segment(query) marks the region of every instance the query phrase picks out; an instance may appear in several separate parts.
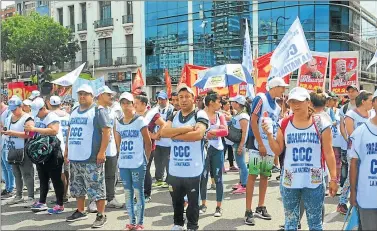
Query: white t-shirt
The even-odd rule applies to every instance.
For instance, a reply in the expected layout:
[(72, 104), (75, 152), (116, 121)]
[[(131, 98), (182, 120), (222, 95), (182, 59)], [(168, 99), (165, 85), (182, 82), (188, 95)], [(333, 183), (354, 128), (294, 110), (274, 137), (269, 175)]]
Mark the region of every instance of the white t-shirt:
[(240, 121), (244, 119), (248, 120), (247, 121), (246, 136), (246, 141), (248, 136), (249, 126), (250, 116), (245, 112), (243, 112), (239, 114), (233, 116), (231, 122), (235, 128), (240, 129), (241, 129)]

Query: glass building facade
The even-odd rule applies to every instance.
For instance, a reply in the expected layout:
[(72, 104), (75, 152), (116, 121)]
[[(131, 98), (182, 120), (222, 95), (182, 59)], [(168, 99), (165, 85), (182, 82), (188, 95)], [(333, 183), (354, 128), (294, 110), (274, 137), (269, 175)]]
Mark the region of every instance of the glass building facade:
[[(267, 1), (252, 4), (252, 1), (211, 1), (173, 2), (147, 2), (145, 4), (146, 29), (146, 53), (147, 85), (163, 85), (163, 70), (167, 67), (174, 83), (178, 80), (182, 68), (185, 63), (204, 66), (211, 66), (229, 63), (241, 63), (243, 42), (245, 27), (245, 19), (248, 19), (250, 36), (254, 50), (257, 49), (259, 57), (274, 50), (295, 19), (299, 17), (311, 50), (320, 52), (360, 50), (361, 69), (361, 81), (375, 83), (376, 66), (365, 70), (377, 47), (377, 22), (376, 15), (365, 13), (361, 10), (357, 2), (339, 1)], [(253, 22), (257, 20), (257, 28), (253, 28)], [(189, 8), (188, 4), (192, 4)]]

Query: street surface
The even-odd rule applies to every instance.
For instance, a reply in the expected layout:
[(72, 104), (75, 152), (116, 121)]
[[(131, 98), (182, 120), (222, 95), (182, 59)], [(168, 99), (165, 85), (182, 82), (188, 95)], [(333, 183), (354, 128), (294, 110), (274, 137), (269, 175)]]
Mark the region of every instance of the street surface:
[[(245, 195), (234, 195), (230, 194), (232, 185), (238, 182), (238, 173), (227, 173), (224, 178), (224, 188), (223, 215), (220, 219), (213, 216), (216, 207), (215, 196), (215, 190), (208, 190), (207, 213), (200, 215), (199, 224), (201, 230), (278, 230), (279, 226), (284, 223), (284, 213), (279, 190), (279, 182), (274, 179), (279, 174), (274, 174), (269, 182), (269, 187), (267, 193), (266, 204), (268, 211), (272, 216), (272, 221), (267, 221), (256, 218), (256, 225), (252, 227), (244, 224), (243, 218), (245, 210)], [(46, 211), (35, 214), (28, 209), (24, 209), (21, 205), (6, 206), (4, 201), (2, 201), (1, 214), (1, 230), (66, 230), (91, 229), (92, 224), (95, 219), (95, 214), (89, 214), (89, 219), (70, 223), (66, 222), (65, 218), (73, 213), (75, 209), (75, 200), (70, 197), (70, 202), (66, 204), (64, 213), (57, 215), (48, 215)], [(170, 230), (173, 223), (173, 209), (171, 203), (171, 198), (168, 189), (158, 188), (153, 188), (152, 202), (146, 204), (145, 216), (144, 221), (146, 230)], [(337, 198), (332, 198), (326, 197), (326, 209), (324, 230), (341, 230), (343, 223), (344, 216), (336, 213)], [(122, 230), (129, 221), (124, 209), (106, 209), (108, 222), (102, 230)], [(124, 202), (122, 184), (117, 184), (117, 197), (119, 202)], [(253, 199), (254, 201), (253, 209), (254, 211), (258, 201), (258, 195), (256, 194)], [(302, 228), (307, 230), (306, 216), (303, 217)], [(52, 190), (49, 193), (48, 202), (54, 199), (54, 194)], [(258, 194), (258, 188), (254, 191)], [(24, 194), (26, 198), (26, 190)], [(37, 192), (36, 197), (39, 196)]]

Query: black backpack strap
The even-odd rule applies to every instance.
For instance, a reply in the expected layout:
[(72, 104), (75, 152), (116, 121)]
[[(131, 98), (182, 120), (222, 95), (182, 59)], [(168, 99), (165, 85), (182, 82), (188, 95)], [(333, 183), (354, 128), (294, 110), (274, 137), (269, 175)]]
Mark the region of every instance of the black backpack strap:
[(343, 111), (344, 116), (346, 113), (347, 113), (349, 105), (349, 104), (348, 102), (345, 106), (344, 104)]

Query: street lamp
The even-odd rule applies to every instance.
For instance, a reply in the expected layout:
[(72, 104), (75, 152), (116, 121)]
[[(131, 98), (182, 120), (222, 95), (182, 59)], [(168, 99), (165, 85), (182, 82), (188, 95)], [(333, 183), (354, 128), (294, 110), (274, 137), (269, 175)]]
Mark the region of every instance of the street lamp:
[(280, 16), (276, 19), (275, 28), (275, 33), (274, 37), (276, 41), (278, 38), (278, 20), (281, 18), (285, 20), (289, 20), (291, 18), (289, 17)]

